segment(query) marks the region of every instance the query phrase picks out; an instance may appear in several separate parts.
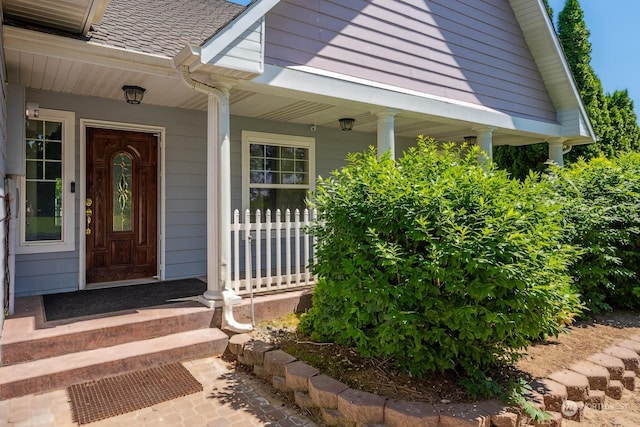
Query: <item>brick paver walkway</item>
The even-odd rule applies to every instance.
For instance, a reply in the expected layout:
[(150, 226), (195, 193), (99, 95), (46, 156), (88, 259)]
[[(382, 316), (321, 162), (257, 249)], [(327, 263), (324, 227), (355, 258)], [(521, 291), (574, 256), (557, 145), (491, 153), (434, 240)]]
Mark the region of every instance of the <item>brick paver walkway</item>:
[[(262, 389), (260, 384), (233, 370), (223, 361), (216, 357), (212, 357), (183, 363), (184, 365), (203, 386), (204, 391), (133, 412), (86, 425), (106, 427), (128, 426), (241, 427), (259, 426), (280, 427), (316, 427), (313, 422), (289, 409)], [(65, 389), (52, 392), (0, 401), (0, 426), (28, 427), (45, 426), (65, 427), (78, 425), (73, 422)]]

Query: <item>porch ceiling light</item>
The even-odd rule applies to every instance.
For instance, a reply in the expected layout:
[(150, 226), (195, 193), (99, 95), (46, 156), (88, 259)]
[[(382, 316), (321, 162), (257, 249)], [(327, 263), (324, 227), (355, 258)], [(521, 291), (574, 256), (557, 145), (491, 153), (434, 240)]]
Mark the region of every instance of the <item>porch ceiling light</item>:
[(339, 118), (340, 127), (342, 131), (350, 131), (352, 130), (354, 125), (355, 119), (351, 118), (341, 118), (340, 120)]
[(39, 104), (34, 102), (26, 102), (25, 114), (27, 119), (36, 118), (40, 117), (39, 116)]
[(146, 89), (142, 88), (143, 87), (128, 85), (124, 85), (122, 89), (124, 93), (124, 97), (127, 103), (134, 104), (140, 104), (143, 98)]

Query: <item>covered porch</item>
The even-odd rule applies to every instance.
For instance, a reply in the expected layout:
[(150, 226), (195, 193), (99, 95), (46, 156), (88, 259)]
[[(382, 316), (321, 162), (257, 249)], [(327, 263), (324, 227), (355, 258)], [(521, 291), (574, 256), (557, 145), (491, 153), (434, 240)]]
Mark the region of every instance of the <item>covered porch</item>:
[[(281, 230), (277, 231), (275, 209), (269, 221), (263, 208), (260, 221), (255, 220), (256, 211), (246, 201), (246, 191), (243, 187), (247, 172), (243, 165), (242, 132), (255, 130), (279, 136), (297, 135), (314, 140), (316, 153), (310, 182), (343, 165), (346, 153), (364, 150), (374, 145), (380, 153), (388, 151), (396, 157), (413, 144), (417, 135), (424, 134), (441, 141), (474, 141), (490, 156), (494, 146), (503, 144), (522, 145), (549, 141), (549, 159), (561, 165), (563, 147), (573, 141), (551, 136), (561, 134), (560, 125), (523, 119), (517, 124), (508, 115), (477, 106), (458, 104), (418, 94), (365, 86), (357, 82), (346, 82), (304, 71), (265, 66), (265, 73), (240, 71), (202, 63), (202, 50), (190, 46), (174, 58), (150, 57), (135, 52), (89, 47), (70, 39), (53, 40), (49, 37), (20, 28), (6, 27), (5, 32), (5, 49), (10, 89), (9, 107), (14, 111), (24, 111), (24, 105), (35, 102), (40, 108), (67, 108), (77, 103), (73, 99), (106, 100), (104, 108), (117, 108), (119, 102), (127, 106), (122, 111), (134, 118), (135, 123), (157, 122), (153, 108), (172, 108), (206, 115), (206, 168), (206, 183), (197, 183), (197, 187), (206, 186), (206, 271), (193, 271), (194, 275), (206, 274), (209, 287), (202, 300), (211, 306), (221, 306), (223, 289), (229, 289), (240, 295), (248, 295), (251, 288), (258, 293), (279, 291), (314, 283), (308, 260), (313, 258), (313, 240), (304, 234), (315, 214), (291, 210), (288, 218), (285, 210), (280, 212)], [(87, 224), (83, 209), (79, 209), (76, 216), (79, 244), (78, 289), (87, 287), (83, 267), (84, 230)], [(126, 84), (146, 88), (141, 106), (124, 104), (122, 89)], [(75, 195), (80, 206), (88, 199), (81, 157)], [(161, 242), (159, 280), (179, 277), (167, 275), (168, 242)], [(171, 169), (178, 151), (164, 153), (159, 168)], [(166, 206), (169, 189), (165, 187), (159, 215), (167, 217)], [(106, 126), (124, 127), (121, 118), (106, 120)], [(341, 130), (342, 118), (353, 119), (351, 130)], [(159, 233), (166, 236), (166, 228), (173, 224), (160, 220)], [(258, 235), (271, 238), (273, 243), (256, 243)], [(80, 135), (77, 150), (83, 153), (84, 136)], [(252, 288), (246, 285), (248, 278), (253, 282)], [(276, 242), (284, 243), (277, 249)]]
[[(544, 117), (489, 107), (463, 75), (460, 84), (469, 102), (413, 90), (392, 80), (382, 83), (303, 65), (272, 65), (265, 57), (265, 16), (278, 1), (259, 1), (232, 20), (221, 22), (213, 36), (198, 45), (170, 39), (160, 55), (142, 42), (121, 48), (107, 32), (116, 29), (119, 10), (92, 34), (92, 41), (39, 31), (20, 25), (4, 25), (3, 43), (8, 79), (8, 111), (11, 121), (21, 124), (26, 108), (66, 112), (71, 128), (79, 130), (71, 145), (77, 154), (64, 185), (72, 202), (67, 205), (69, 239), (65, 248), (47, 253), (25, 251), (9, 254), (11, 312), (16, 295), (30, 295), (89, 288), (94, 285), (87, 277), (87, 243), (91, 225), (89, 208), (87, 132), (92, 127), (145, 133), (157, 138), (157, 225), (151, 230), (157, 239), (157, 259), (149, 279), (162, 280), (206, 275), (208, 288), (200, 301), (211, 307), (222, 307), (224, 289), (233, 301), (235, 295), (279, 291), (311, 285), (315, 281), (308, 265), (313, 258), (313, 239), (304, 232), (314, 218), (314, 212), (304, 213), (304, 204), (288, 209), (275, 203), (252, 204), (254, 195), (270, 191), (292, 191), (300, 201), (319, 175), (325, 176), (343, 165), (347, 153), (366, 150), (369, 145), (399, 158), (420, 133), (441, 141), (477, 143), (490, 157), (495, 146), (549, 142), (549, 159), (562, 165), (562, 153), (571, 145), (591, 142), (585, 114), (565, 76), (556, 74), (563, 61), (540, 65), (541, 89), (561, 86), (561, 90), (549, 90), (550, 106)], [(266, 172), (286, 173), (291, 181), (274, 190), (266, 178), (253, 182), (252, 146), (302, 148), (299, 171), (262, 170)], [(15, 192), (26, 172), (12, 164), (14, 152), (23, 150), (24, 136), (9, 128), (8, 182), (13, 183), (13, 224), (21, 225), (20, 208), (24, 202)], [(140, 99), (128, 104), (122, 99), (125, 86), (143, 89)], [(550, 37), (533, 46), (546, 52), (554, 42)], [(19, 226), (12, 231), (13, 246), (21, 247)], [(79, 32), (85, 35), (90, 26), (83, 25)], [(280, 226), (276, 218), (280, 208)]]

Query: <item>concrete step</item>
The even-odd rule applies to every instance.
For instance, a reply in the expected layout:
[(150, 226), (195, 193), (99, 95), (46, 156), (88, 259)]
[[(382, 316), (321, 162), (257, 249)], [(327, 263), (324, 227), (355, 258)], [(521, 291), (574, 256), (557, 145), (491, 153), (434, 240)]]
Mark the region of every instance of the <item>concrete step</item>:
[(218, 329), (209, 328), (178, 333), (150, 339), (122, 344), (22, 363), (10, 366), (0, 367), (0, 400), (64, 388), (70, 385), (98, 379), (103, 377), (174, 362), (222, 354), (227, 346), (228, 336)]
[(53, 322), (40, 322), (32, 317), (8, 318), (5, 322), (4, 332), (0, 342), (2, 359), (0, 365), (9, 365), (47, 358), (142, 340), (198, 329), (210, 328), (214, 311), (196, 302), (185, 302), (162, 306), (146, 308), (119, 313), (110, 313), (102, 317), (75, 319)]
[(579, 401), (585, 401), (588, 396), (590, 387), (589, 382), (586, 376), (570, 370), (565, 369), (560, 371), (557, 371), (549, 375), (549, 379), (565, 386), (567, 390), (567, 399), (578, 402)]
[(622, 360), (609, 354), (601, 353), (597, 353), (588, 357), (587, 360), (598, 365), (605, 367), (609, 371), (610, 375), (610, 380), (621, 380), (624, 374), (625, 366)]
[(598, 390), (605, 391), (611, 377), (609, 371), (604, 367), (588, 361), (580, 361), (568, 367), (569, 369), (586, 376), (589, 382), (590, 390)]
[(634, 350), (622, 347), (616, 346), (606, 348), (601, 352), (611, 355), (618, 358), (623, 361), (626, 370), (635, 372), (636, 374), (640, 374), (640, 359), (638, 355)]

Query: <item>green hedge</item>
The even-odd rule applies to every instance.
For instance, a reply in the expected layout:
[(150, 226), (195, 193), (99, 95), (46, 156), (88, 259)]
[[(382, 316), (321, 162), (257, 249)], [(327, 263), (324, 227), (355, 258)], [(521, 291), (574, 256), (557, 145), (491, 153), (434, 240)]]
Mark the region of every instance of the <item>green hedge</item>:
[(576, 248), (563, 242), (566, 231), (558, 205), (548, 185), (533, 176), (522, 182), (510, 179), (506, 172), (479, 166), (477, 149), (457, 148), (452, 144), (439, 147), (431, 140), (420, 137), (416, 148), (410, 149), (397, 163), (385, 155), (379, 161), (374, 151), (351, 155), (347, 166), (327, 179), (320, 179), (312, 202), (318, 210), (320, 222), (313, 230), (318, 239), (316, 271), (320, 278), (313, 297), (313, 307), (301, 320), (300, 330), (318, 340), (328, 340), (354, 346), (364, 356), (392, 357), (398, 365), (418, 375), (427, 371), (457, 368), (473, 373), (502, 361), (514, 361), (518, 356), (518, 351), (540, 336), (558, 334), (582, 307), (572, 288), (568, 265), (580, 255)]
[(615, 307), (640, 308), (640, 286), (636, 272), (640, 266), (640, 154), (629, 152), (612, 159), (598, 157), (587, 162), (581, 160), (562, 169), (556, 167), (548, 174), (547, 179), (550, 185), (558, 195), (564, 206), (561, 213), (570, 230), (567, 236), (570, 243), (582, 246), (585, 253), (573, 266), (572, 271), (583, 300), (592, 311), (597, 312)]

